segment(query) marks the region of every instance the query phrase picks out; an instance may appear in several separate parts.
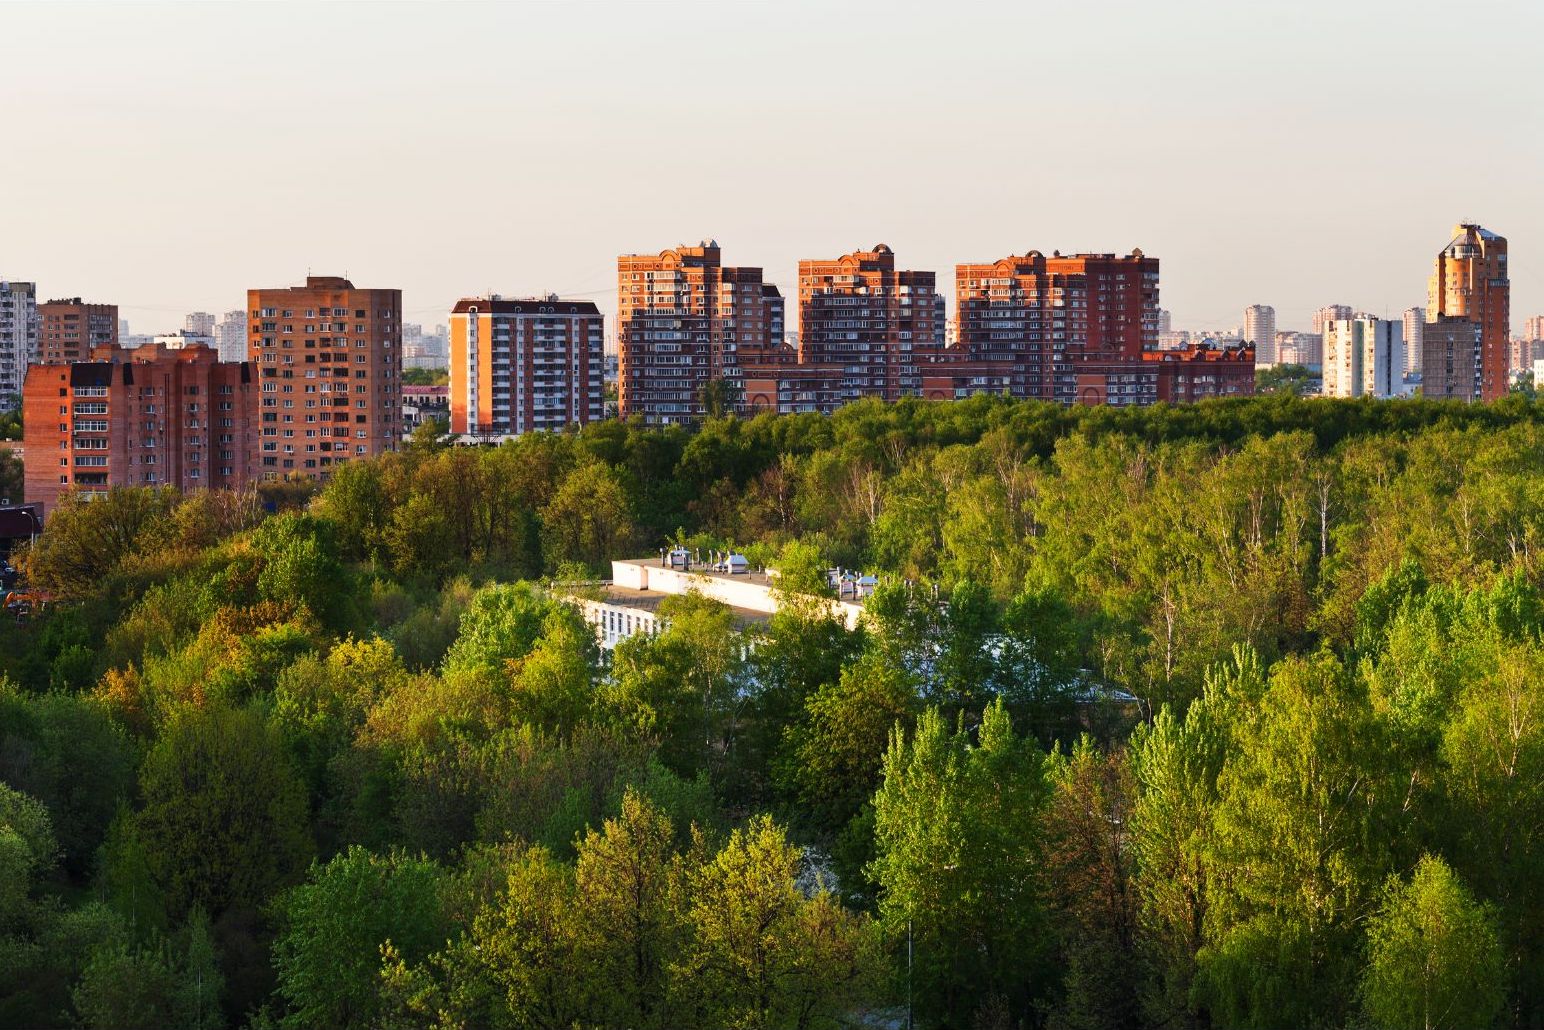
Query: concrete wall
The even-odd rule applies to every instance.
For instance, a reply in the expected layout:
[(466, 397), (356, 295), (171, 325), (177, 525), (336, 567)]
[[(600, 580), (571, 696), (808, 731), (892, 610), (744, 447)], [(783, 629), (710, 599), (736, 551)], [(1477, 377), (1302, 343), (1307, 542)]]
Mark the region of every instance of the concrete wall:
[[(748, 579), (734, 580), (629, 561), (612, 561), (612, 582), (618, 586), (670, 595), (678, 595), (694, 591), (734, 607), (770, 614), (777, 612), (776, 596), (768, 586)], [(831, 601), (849, 629), (856, 629), (862, 610), (861, 606), (854, 603)]]

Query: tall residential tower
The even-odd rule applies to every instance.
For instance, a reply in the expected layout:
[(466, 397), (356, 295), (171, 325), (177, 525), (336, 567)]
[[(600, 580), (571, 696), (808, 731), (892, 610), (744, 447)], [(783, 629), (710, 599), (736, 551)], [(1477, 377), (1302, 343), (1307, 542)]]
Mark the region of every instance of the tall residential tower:
[(1244, 309), (1242, 336), (1245, 342), (1256, 347), (1256, 365), (1275, 365), (1278, 360), (1275, 343), (1276, 327), (1276, 318), (1274, 308), (1267, 305), (1252, 305)]
[(1479, 326), (1479, 400), (1494, 400), (1508, 392), (1510, 315), (1509, 304), (1509, 281), (1506, 239), (1470, 222), (1455, 226), (1453, 238), (1438, 254), (1429, 285), (1426, 316), (1429, 323), (1458, 318)]
[(723, 384), (731, 395), (742, 392), (741, 363), (774, 360), (782, 350), (783, 299), (777, 288), (764, 282), (761, 268), (723, 266), (718, 242), (706, 240), (695, 246), (685, 245), (653, 255), (623, 255), (618, 258), (618, 294), (619, 412), (622, 418), (639, 417), (649, 424), (689, 423), (706, 415), (705, 390), (710, 384)]
[(0, 280), (0, 407), (19, 407), (28, 366), (36, 360), (38, 348), (39, 324), (35, 283)]
[(341, 277), (308, 276), (304, 286), (248, 290), (249, 354), (261, 382), (255, 465), (265, 480), (298, 476), (326, 479), (336, 465), (398, 449), (401, 436), (401, 291), (396, 289), (360, 289)]
[(450, 428), (453, 433), (492, 438), (512, 436), (535, 430), (559, 431), (569, 426), (586, 424), (604, 418), (603, 377), (603, 318), (593, 301), (564, 300), (552, 294), (544, 298), (508, 299), (497, 295), (459, 300), (450, 314)]
[(51, 300), (38, 306), (39, 330), (38, 362), (50, 364), (90, 360), (93, 348), (118, 344), (119, 324), (117, 305), (88, 303), (76, 298)]

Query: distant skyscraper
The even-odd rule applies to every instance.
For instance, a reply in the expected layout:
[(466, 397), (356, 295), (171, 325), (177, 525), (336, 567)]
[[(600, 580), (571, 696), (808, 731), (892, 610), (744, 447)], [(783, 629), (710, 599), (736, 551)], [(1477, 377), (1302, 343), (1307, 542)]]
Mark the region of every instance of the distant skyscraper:
[(247, 360), (247, 317), (244, 310), (227, 311), (222, 318), (214, 326), (214, 336), (220, 361), (238, 361)]
[(1472, 222), (1455, 226), (1453, 239), (1439, 253), (1429, 282), (1427, 316), (1429, 323), (1444, 318), (1462, 318), (1480, 325), (1480, 400), (1492, 400), (1502, 396), (1509, 390), (1509, 281), (1506, 239)]
[(39, 330), (38, 361), (49, 364), (89, 360), (94, 347), (118, 343), (118, 309), (116, 305), (86, 303), (77, 298), (51, 300), (38, 306)]
[(28, 367), (37, 358), (39, 326), (35, 283), (0, 280), (0, 406), (15, 407), (19, 405)]
[(1509, 373), (1514, 377), (1525, 371), (1531, 372), (1535, 358), (1535, 342), (1523, 336), (1513, 336), (1509, 342)]
[(1276, 323), (1274, 307), (1266, 305), (1252, 305), (1244, 309), (1242, 337), (1246, 343), (1254, 344), (1256, 351), (1256, 365), (1272, 365), (1278, 362), (1275, 345)]
[(1382, 398), (1397, 396), (1402, 388), (1404, 365), (1402, 323), (1373, 317), (1329, 321), (1324, 331), (1323, 392), (1328, 397), (1351, 397), (1368, 396)]
[(451, 432), (487, 437), (507, 437), (540, 430), (558, 431), (604, 418), (603, 318), (593, 301), (567, 300), (551, 295), (542, 298), (508, 299), (497, 296), (461, 299), (451, 312), (452, 360), (449, 367)]
[(1322, 334), (1328, 322), (1338, 320), (1350, 319), (1354, 317), (1353, 309), (1349, 305), (1333, 304), (1322, 308), (1315, 312), (1312, 319), (1312, 331), (1316, 334)]
[(1406, 352), (1406, 372), (1420, 372), (1423, 353), (1423, 331), (1426, 319), (1425, 307), (1412, 307), (1403, 312), (1403, 329)]
[(1172, 316), (1171, 312), (1165, 309), (1161, 309), (1158, 313), (1158, 333), (1163, 334), (1172, 332)]
[(1322, 365), (1323, 337), (1319, 334), (1290, 331), (1277, 331), (1276, 336), (1276, 355), (1278, 364), (1294, 364), (1308, 366), (1318, 366)]
[(1538, 315), (1526, 319), (1524, 337), (1530, 340), (1544, 340), (1544, 315)]
[(346, 278), (308, 275), (304, 286), (249, 290), (247, 304), (250, 320), (249, 355), (261, 378), (260, 433), (255, 463), (265, 480), (296, 475), (327, 479), (334, 466), (398, 449), (401, 439), (401, 290), (357, 288)]
[(120, 318), (118, 326), (118, 334), (121, 339), (130, 335), (130, 322), (125, 318)]
[(216, 319), (212, 313), (199, 311), (188, 314), (185, 319), (184, 330), (189, 333), (202, 337), (213, 337)]

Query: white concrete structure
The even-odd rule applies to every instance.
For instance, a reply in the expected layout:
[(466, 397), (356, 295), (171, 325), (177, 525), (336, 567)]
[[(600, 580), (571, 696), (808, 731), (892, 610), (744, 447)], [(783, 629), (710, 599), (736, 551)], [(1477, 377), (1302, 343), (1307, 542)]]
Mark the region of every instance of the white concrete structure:
[(1267, 305), (1252, 305), (1244, 309), (1242, 336), (1247, 343), (1252, 343), (1256, 349), (1256, 367), (1265, 367), (1279, 363), (1276, 347), (1276, 320), (1274, 308)]
[(227, 311), (222, 319), (215, 325), (213, 333), (220, 360), (235, 362), (247, 360), (248, 356), (247, 337), (248, 325), (246, 312), (242, 310)]
[(1323, 394), (1332, 397), (1355, 397), (1366, 396), (1385, 398), (1403, 395), (1405, 361), (1402, 323), (1369, 317), (1330, 321), (1324, 331)]
[[(678, 595), (695, 592), (733, 607), (770, 615), (777, 611), (778, 605), (773, 578), (755, 573), (734, 574), (714, 572), (703, 565), (689, 570), (662, 566), (658, 561), (644, 560), (612, 561), (612, 581), (614, 586), (637, 591), (668, 595)], [(849, 601), (831, 600), (830, 604), (850, 630), (857, 627), (863, 606)]]
[(215, 338), (211, 335), (199, 335), (184, 329), (175, 333), (155, 335), (151, 342), (172, 349), (179, 349), (194, 345), (203, 345), (214, 349), (216, 345)]
[(612, 650), (620, 641), (639, 633), (652, 635), (660, 632), (661, 622), (654, 611), (634, 606), (582, 598), (571, 598), (579, 608), (586, 622), (595, 628), (598, 642), (603, 649)]
[(1422, 361), (1423, 331), (1426, 320), (1425, 307), (1417, 306), (1405, 310), (1402, 315), (1405, 352), (1405, 373), (1417, 373), (1421, 371)]
[(37, 358), (39, 342), (39, 321), (36, 298), (36, 284), (31, 282), (16, 282), (0, 279), (0, 406), (18, 407), (28, 368)]
[(185, 319), (184, 330), (188, 333), (198, 336), (210, 337), (214, 335), (216, 320), (214, 314), (200, 311), (188, 314)]

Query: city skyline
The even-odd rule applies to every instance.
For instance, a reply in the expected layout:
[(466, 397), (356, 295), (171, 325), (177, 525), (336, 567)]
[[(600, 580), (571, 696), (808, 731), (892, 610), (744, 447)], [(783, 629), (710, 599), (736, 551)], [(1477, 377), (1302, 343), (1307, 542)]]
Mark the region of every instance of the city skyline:
[[(21, 45), (0, 70), (0, 83), (19, 99), (11, 131), (10, 190), (29, 199), (9, 214), (0, 276), (38, 283), (39, 295), (117, 304), (136, 331), (167, 332), (191, 311), (231, 311), (248, 282), (302, 282), (307, 271), (402, 285), (407, 322), (428, 322), (475, 293), (589, 298), (614, 319), (613, 259), (711, 237), (792, 297), (799, 260), (885, 243), (945, 281), (955, 266), (1028, 251), (1151, 253), (1165, 260), (1165, 303), (1182, 329), (1232, 325), (1246, 304), (1271, 304), (1280, 329), (1304, 329), (1313, 310), (1337, 301), (1390, 318), (1423, 300), (1432, 240), (1460, 220), (1495, 226), (1517, 246), (1513, 323), (1544, 309), (1544, 268), (1529, 260), (1544, 224), (1530, 184), (1544, 145), (1524, 129), (1544, 90), (1526, 71), (1543, 14), (1520, 3), (1483, 4), (1484, 17), (1464, 19), (1433, 3), (1304, 4), (1279, 12), (1196, 2), (1183, 16), (1201, 31), (1160, 34), (1181, 12), (1120, 4), (1119, 18), (1104, 10), (855, 6), (848, 8), (684, 5), (476, 8), (475, 24), (419, 6), (361, 7), (8, 7), (7, 34)], [(1430, 135), (1449, 123), (1486, 144), (1460, 177), (1399, 147), (1364, 148), (1355, 162), (1319, 158), (1325, 144), (1345, 137)], [(42, 44), (67, 19), (78, 61), (60, 77)], [(1483, 47), (1486, 75), (1455, 79), (1436, 73)], [(545, 42), (504, 63), (495, 44), (515, 32)], [(1325, 39), (1376, 38), (1353, 62)], [(1239, 160), (1264, 148), (1280, 155), (1275, 168)], [(458, 157), (452, 140), (478, 138), (477, 157)], [(1072, 101), (1025, 106), (1037, 90)], [(300, 34), (340, 46), (286, 45)], [(866, 102), (874, 80), (887, 92), (884, 104)], [(242, 244), (210, 249), (234, 228)], [(697, 79), (720, 87), (683, 96)]]

